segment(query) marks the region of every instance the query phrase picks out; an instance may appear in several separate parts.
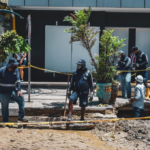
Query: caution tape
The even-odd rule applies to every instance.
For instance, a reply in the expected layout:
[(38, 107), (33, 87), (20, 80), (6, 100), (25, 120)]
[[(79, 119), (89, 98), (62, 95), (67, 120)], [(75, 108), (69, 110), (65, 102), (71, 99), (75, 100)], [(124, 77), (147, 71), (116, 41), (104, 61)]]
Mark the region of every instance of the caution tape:
[(31, 66), (25, 66), (23, 67), (18, 67), (18, 69), (24, 68), (23, 69), (25, 68), (29, 68)]
[(136, 73), (132, 75), (130, 76), (135, 76), (136, 74)]
[[(18, 67), (18, 69), (24, 68), (22, 69), (32, 67), (33, 68), (44, 71), (56, 73), (61, 74), (68, 75), (72, 75), (72, 73), (64, 73), (56, 71), (46, 69), (38, 67), (31, 65), (27, 65), (29, 66), (22, 67)], [(150, 71), (150, 67), (146, 68), (148, 69), (138, 70), (132, 70), (128, 71), (130, 70), (126, 70), (120, 71), (122, 70), (117, 70), (117, 72), (137, 72), (146, 71)], [(136, 75), (136, 73), (134, 74), (130, 76), (132, 76)]]
[(0, 125), (13, 125), (11, 126), (16, 125), (47, 125), (62, 124), (66, 124), (81, 123), (91, 123), (106, 122), (113, 122), (120, 121), (135, 120), (150, 119), (150, 116), (146, 117), (132, 118), (118, 118), (114, 119), (100, 120), (91, 120), (77, 121), (63, 121), (49, 122), (41, 122), (27, 123), (29, 122), (23, 123), (0, 123)]
[(120, 70), (116, 70), (119, 72), (138, 72), (145, 71), (149, 71), (150, 69), (150, 67), (146, 68), (148, 69), (138, 70), (122, 70), (124, 71)]
[(24, 68), (22, 69), (31, 67), (39, 70), (51, 72), (61, 74), (68, 75), (72, 75), (72, 73), (64, 73), (56, 71), (54, 71), (42, 68), (37, 67), (32, 65), (27, 65), (29, 66), (22, 67), (18, 67), (18, 69)]
[(63, 73), (59, 72), (46, 69), (37, 67), (32, 65), (29, 66), (31, 67), (39, 70), (51, 72), (55, 73), (68, 75), (72, 75), (72, 73)]

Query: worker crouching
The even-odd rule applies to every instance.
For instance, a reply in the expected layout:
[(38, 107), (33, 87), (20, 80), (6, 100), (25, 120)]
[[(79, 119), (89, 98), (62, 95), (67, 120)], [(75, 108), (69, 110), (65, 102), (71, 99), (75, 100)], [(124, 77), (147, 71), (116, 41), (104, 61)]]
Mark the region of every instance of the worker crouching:
[(145, 96), (144, 93), (144, 88), (145, 88), (143, 84), (143, 77), (140, 75), (139, 74), (136, 78), (135, 76), (135, 80), (136, 84), (134, 94), (134, 98), (129, 100), (131, 104), (132, 102), (133, 104), (132, 103), (133, 109), (134, 117), (143, 117), (144, 103)]
[(22, 92), (21, 94), (21, 89), (20, 78), (19, 71), (17, 67), (19, 64), (15, 58), (10, 58), (9, 61), (8, 65), (4, 67), (0, 68), (0, 99), (2, 108), (2, 112), (3, 122), (9, 122), (9, 113), (8, 106), (9, 108), (9, 103), (11, 100), (18, 103), (19, 107), (19, 115), (18, 120), (21, 121), (27, 122), (28, 120), (24, 117), (25, 115), (24, 106), (25, 102)]
[[(68, 92), (68, 97), (70, 101), (69, 102), (69, 110), (68, 121), (71, 121), (72, 119), (72, 113), (74, 101), (75, 103), (79, 97), (80, 102), (81, 112), (81, 120), (84, 120), (85, 108), (86, 107), (88, 106), (88, 94), (90, 89), (90, 101), (94, 100), (93, 99), (93, 81), (92, 76), (90, 72), (86, 67), (86, 63), (84, 59), (83, 61), (82, 59), (78, 61), (77, 66), (77, 70), (74, 72), (73, 73), (70, 84)], [(72, 95), (71, 92), (71, 91), (73, 91)]]

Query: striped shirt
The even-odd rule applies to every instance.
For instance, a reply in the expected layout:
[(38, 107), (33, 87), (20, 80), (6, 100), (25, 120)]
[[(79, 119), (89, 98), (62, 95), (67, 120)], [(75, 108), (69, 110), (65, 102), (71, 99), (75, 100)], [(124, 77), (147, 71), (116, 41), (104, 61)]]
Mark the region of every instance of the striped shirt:
[(131, 61), (131, 66), (136, 63), (136, 55), (133, 53), (131, 53), (129, 57), (130, 57)]

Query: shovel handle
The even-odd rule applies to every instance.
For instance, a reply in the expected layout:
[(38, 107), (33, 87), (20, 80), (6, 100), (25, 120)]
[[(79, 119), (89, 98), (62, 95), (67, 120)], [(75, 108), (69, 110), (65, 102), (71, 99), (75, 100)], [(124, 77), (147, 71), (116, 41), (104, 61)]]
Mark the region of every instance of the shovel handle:
[(68, 81), (67, 85), (66, 96), (65, 105), (64, 112), (64, 116), (66, 116), (66, 111), (67, 99), (68, 88), (69, 86), (70, 74), (68, 76)]

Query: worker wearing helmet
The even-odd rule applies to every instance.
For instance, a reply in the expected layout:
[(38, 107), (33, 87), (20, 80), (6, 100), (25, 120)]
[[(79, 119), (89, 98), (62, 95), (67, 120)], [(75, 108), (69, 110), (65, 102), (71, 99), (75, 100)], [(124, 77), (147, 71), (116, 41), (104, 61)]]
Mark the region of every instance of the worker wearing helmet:
[(130, 67), (131, 63), (131, 59), (125, 55), (127, 54), (124, 53), (124, 51), (120, 50), (120, 57), (121, 57), (119, 61), (118, 60), (117, 70), (121, 71), (120, 76), (121, 87), (122, 93), (122, 98), (128, 99), (126, 98), (131, 98), (131, 71)]
[[(81, 120), (84, 120), (85, 108), (86, 107), (88, 106), (88, 94), (90, 89), (90, 99), (92, 102), (93, 98), (93, 81), (92, 76), (90, 72), (86, 67), (86, 63), (85, 60), (81, 59), (80, 59), (77, 64), (77, 70), (74, 72), (73, 73), (70, 84), (68, 92), (68, 94), (67, 94), (70, 101), (69, 102), (69, 110), (68, 121), (71, 121), (72, 119), (72, 111), (74, 102), (77, 101), (78, 97), (80, 99), (81, 115)], [(73, 91), (73, 92), (71, 95), (71, 91)]]
[(134, 117), (143, 117), (144, 103), (144, 101), (145, 97), (144, 92), (143, 77), (141, 75), (137, 75), (139, 76), (135, 77), (136, 86), (135, 87), (134, 98), (133, 98), (129, 100), (131, 104), (132, 103), (133, 103), (132, 105), (133, 109)]
[(147, 82), (147, 72), (146, 70), (148, 62), (148, 58), (146, 54), (145, 53), (140, 51), (138, 48), (139, 47), (132, 47), (132, 51), (136, 56), (136, 63), (134, 65), (136, 68), (136, 72), (137, 70), (136, 75), (136, 76), (141, 75), (143, 77), (143, 81), (146, 88), (146, 92), (145, 90), (146, 94), (145, 92), (146, 98), (144, 99), (149, 100), (149, 90)]

